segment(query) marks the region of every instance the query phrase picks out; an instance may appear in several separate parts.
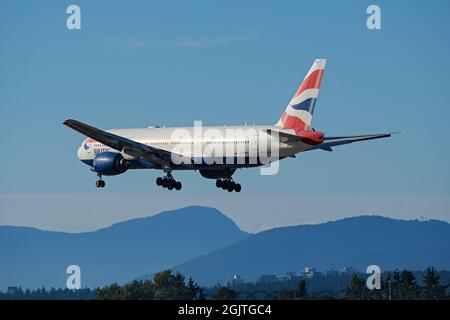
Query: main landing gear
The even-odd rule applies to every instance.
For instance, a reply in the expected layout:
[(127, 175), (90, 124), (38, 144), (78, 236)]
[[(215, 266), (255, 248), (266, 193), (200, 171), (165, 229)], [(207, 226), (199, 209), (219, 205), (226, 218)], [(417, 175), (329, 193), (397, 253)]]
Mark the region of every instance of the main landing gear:
[(235, 183), (231, 178), (229, 179), (217, 179), (216, 182), (216, 187), (220, 188), (229, 192), (235, 191), (236, 192), (240, 192), (241, 190), (241, 186), (239, 183)]
[(171, 174), (169, 173), (164, 177), (158, 177), (156, 180), (156, 184), (159, 186), (161, 186), (170, 190), (176, 189), (174, 190), (181, 190), (182, 186), (181, 182), (175, 180)]
[(95, 184), (97, 188), (104, 188), (105, 186), (105, 182), (106, 181), (102, 180), (102, 176), (100, 175), (98, 175), (99, 179), (97, 180)]

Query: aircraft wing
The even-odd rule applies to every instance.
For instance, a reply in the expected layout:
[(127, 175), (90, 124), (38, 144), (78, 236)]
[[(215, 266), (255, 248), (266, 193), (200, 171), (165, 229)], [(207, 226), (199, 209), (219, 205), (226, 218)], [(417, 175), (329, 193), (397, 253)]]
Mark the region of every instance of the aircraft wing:
[[(155, 148), (127, 138), (108, 132), (96, 128), (73, 119), (68, 119), (63, 122), (63, 124), (91, 138), (120, 152), (123, 152), (134, 157), (141, 157), (150, 161), (163, 165), (168, 165), (171, 161), (172, 153), (166, 150)], [(182, 157), (180, 154), (176, 156)], [(190, 158), (186, 160), (191, 160)]]

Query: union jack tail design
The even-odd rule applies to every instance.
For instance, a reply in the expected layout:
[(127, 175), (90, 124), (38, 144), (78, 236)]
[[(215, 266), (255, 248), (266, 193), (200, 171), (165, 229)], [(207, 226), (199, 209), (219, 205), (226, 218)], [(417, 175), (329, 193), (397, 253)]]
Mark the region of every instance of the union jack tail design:
[(322, 79), (326, 63), (326, 59), (316, 59), (293, 97), (286, 108), (280, 119), (276, 124), (276, 126), (286, 129), (306, 130), (310, 128), (315, 104), (317, 99), (321, 81)]

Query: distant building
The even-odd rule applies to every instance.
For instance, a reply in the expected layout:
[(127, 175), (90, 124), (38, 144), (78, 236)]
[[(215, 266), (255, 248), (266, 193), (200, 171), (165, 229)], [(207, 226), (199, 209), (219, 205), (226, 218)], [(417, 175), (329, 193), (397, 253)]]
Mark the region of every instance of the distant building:
[(311, 278), (320, 274), (321, 273), (318, 273), (314, 267), (305, 267), (303, 272), (301, 274), (302, 276), (307, 278)]
[(298, 272), (286, 272), (286, 274), (284, 278), (289, 281), (296, 280), (297, 280), (301, 277), (300, 276)]
[(272, 274), (267, 274), (269, 275), (261, 275), (257, 280), (257, 282), (264, 283), (269, 283), (278, 282), (279, 280), (276, 275)]
[(313, 267), (305, 267), (304, 269), (304, 273), (315, 273), (316, 271), (317, 270)]
[(232, 281), (231, 280), (231, 285), (234, 285), (232, 286), (242, 284), (244, 282), (240, 275), (234, 275)]
[(15, 294), (19, 291), (17, 286), (11, 286), (7, 287), (7, 294), (11, 294), (11, 295)]
[(347, 266), (344, 267), (340, 269), (340, 274), (351, 274), (358, 273), (358, 269), (357, 271), (355, 268)]

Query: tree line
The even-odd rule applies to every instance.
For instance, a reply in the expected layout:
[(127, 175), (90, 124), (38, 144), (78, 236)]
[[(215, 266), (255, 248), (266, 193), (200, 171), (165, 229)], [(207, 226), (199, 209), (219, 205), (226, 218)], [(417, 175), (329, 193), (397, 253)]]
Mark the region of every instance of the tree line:
[(186, 281), (185, 277), (179, 272), (173, 274), (171, 270), (166, 270), (154, 275), (153, 280), (135, 280), (130, 283), (120, 286), (116, 283), (106, 287), (97, 289), (96, 292), (96, 299), (103, 300), (113, 300), (117, 299), (124, 300), (186, 300), (204, 299), (203, 290), (199, 285), (190, 278)]
[(65, 288), (64, 289), (60, 288), (57, 289), (53, 287), (48, 290), (44, 287), (32, 290), (28, 289), (23, 290), (20, 286), (18, 289), (13, 292), (0, 292), (0, 300), (90, 300), (95, 299), (96, 295), (96, 291), (88, 288), (84, 288), (77, 290), (73, 290)]
[[(33, 290), (19, 288), (11, 293), (0, 293), (0, 299), (51, 300), (90, 300), (94, 299), (103, 300), (191, 300), (214, 299), (222, 300), (249, 299), (276, 299), (287, 300), (322, 299), (377, 300), (407, 300), (424, 299), (429, 300), (450, 299), (448, 279), (442, 281), (440, 274), (436, 269), (429, 267), (423, 272), (414, 272), (407, 270), (382, 273), (381, 289), (369, 290), (366, 285), (366, 274), (321, 276), (293, 281), (282, 281), (271, 283), (229, 283), (224, 286), (218, 284), (208, 288), (202, 288), (191, 278), (186, 279), (180, 272), (174, 273), (169, 269), (158, 273), (150, 280), (135, 280), (122, 286), (116, 283), (92, 290), (88, 288), (77, 290), (51, 288), (49, 291), (44, 288)], [(449, 276), (448, 272), (440, 273)]]
[(370, 300), (374, 299), (379, 300), (435, 300), (450, 299), (450, 296), (447, 291), (449, 284), (443, 285), (440, 280), (440, 276), (434, 268), (428, 267), (421, 279), (417, 279), (412, 272), (408, 270), (389, 272), (386, 276), (381, 279), (381, 289), (377, 290), (369, 290), (366, 285), (366, 279), (354, 274), (346, 289), (344, 298), (353, 300), (357, 299)]

